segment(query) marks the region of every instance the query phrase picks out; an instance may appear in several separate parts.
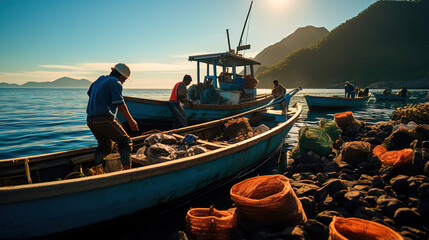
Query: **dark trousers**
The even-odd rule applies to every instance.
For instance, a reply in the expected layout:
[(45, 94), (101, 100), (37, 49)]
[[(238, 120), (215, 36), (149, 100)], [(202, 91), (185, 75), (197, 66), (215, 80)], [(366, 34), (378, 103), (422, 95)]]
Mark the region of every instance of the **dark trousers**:
[(118, 146), (118, 150), (121, 156), (121, 160), (124, 167), (130, 165), (130, 160), (132, 148), (133, 144), (131, 139), (118, 121), (112, 117), (108, 116), (99, 116), (95, 117), (87, 117), (87, 124), (94, 136), (98, 142), (98, 145), (95, 151), (95, 166), (96, 166), (102, 163), (102, 159), (111, 153), (112, 149), (112, 141), (116, 142)]
[(169, 101), (169, 105), (168, 106), (171, 111), (173, 115), (173, 129), (184, 127), (188, 126), (187, 119), (185, 112), (183, 108), (179, 102), (173, 101)]

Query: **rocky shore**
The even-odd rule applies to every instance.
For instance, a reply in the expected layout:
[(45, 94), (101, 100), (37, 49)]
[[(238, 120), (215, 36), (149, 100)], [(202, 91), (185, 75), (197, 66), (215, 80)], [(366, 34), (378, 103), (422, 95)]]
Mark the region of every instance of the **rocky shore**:
[[(405, 239), (428, 239), (429, 233), (429, 119), (424, 122), (415, 123), (409, 116), (400, 118), (397, 113), (393, 120), (370, 125), (357, 120), (352, 124), (341, 128), (342, 132), (339, 139), (332, 142), (330, 153), (325, 155), (314, 150), (301, 151), (299, 155), (292, 158), (292, 154), (288, 151), (285, 176), (289, 178), (294, 191), (301, 202), (308, 220), (303, 225), (289, 226), (281, 229), (268, 227), (246, 231), (242, 230), (239, 223), (234, 239), (262, 240), (269, 239), (277, 240), (284, 239), (329, 239), (329, 225), (335, 215), (346, 218), (353, 217), (376, 222), (388, 227), (400, 234)], [(413, 154), (410, 160), (391, 165), (383, 164), (379, 156), (373, 155), (373, 150), (377, 145), (382, 145), (389, 151), (399, 151), (405, 149), (411, 149)], [(424, 108), (428, 111), (429, 103), (425, 103)]]

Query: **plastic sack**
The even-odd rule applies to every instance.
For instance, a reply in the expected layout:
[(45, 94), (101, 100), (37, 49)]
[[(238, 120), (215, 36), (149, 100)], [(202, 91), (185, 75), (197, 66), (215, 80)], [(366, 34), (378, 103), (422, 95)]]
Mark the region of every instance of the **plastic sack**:
[(373, 154), (377, 156), (384, 165), (399, 166), (407, 166), (412, 164), (413, 154), (414, 153), (412, 149), (406, 149), (391, 151), (387, 151), (387, 149), (383, 146), (381, 145), (377, 145), (373, 150)]
[(234, 138), (239, 136), (242, 135), (246, 135), (250, 132), (254, 132), (249, 123), (249, 122), (248, 118), (244, 117), (233, 119), (232, 119), (225, 123), (224, 137), (228, 139)]
[(352, 124), (355, 120), (355, 119), (352, 112), (350, 111), (346, 111), (348, 112), (336, 113), (335, 112), (334, 117), (335, 121), (340, 128), (342, 129)]
[(156, 133), (151, 135), (144, 140), (144, 145), (149, 147), (150, 146), (156, 143), (160, 143), (170, 145), (176, 144), (178, 143), (177, 139), (173, 136), (167, 134), (161, 133)]
[(351, 142), (343, 143), (340, 156), (341, 161), (343, 161), (349, 163), (353, 165), (356, 165), (361, 162), (366, 161), (369, 156), (371, 152), (371, 144), (367, 142), (361, 141), (355, 141)]
[(203, 153), (210, 151), (209, 150), (201, 146), (196, 145), (191, 147), (187, 150), (188, 156), (191, 156)]
[(393, 230), (388, 227), (378, 223), (371, 221), (361, 219), (357, 218), (345, 218), (334, 216), (332, 221), (329, 226), (329, 234), (331, 240), (359, 240), (363, 239), (368, 240), (377, 240), (381, 239), (390, 240), (403, 240), (402, 236)]
[(339, 139), (341, 135), (342, 131), (339, 127), (335, 121), (322, 118), (319, 122), (319, 127), (324, 129), (325, 131), (330, 137), (332, 141), (335, 141)]
[(323, 128), (308, 126), (306, 126), (299, 129), (298, 144), (299, 145), (293, 154), (295, 158), (297, 154), (302, 154), (307, 152), (311, 150), (318, 153), (323, 156), (327, 156), (331, 152), (332, 146), (332, 141), (328, 134), (327, 134)]
[(151, 146), (146, 149), (145, 154), (151, 161), (152, 163), (163, 162), (173, 160), (177, 158), (176, 149), (175, 149), (170, 146), (160, 143), (155, 143), (155, 144)]
[(196, 143), (199, 138), (196, 136), (192, 134), (186, 134), (184, 138), (180, 141), (180, 144), (185, 144), (189, 146), (196, 144)]
[(230, 193), (231, 198), (237, 207), (236, 212), (240, 225), (246, 229), (265, 226), (281, 226), (303, 224), (307, 219), (301, 203), (297, 197), (291, 186), (288, 178), (282, 175), (266, 175), (264, 176), (259, 176), (247, 179), (232, 186)]
[(254, 135), (255, 136), (261, 134), (270, 130), (271, 129), (264, 124), (260, 124), (259, 126), (255, 127), (253, 131)]
[(186, 229), (187, 235), (190, 239), (195, 240), (226, 240), (231, 239), (237, 227), (237, 218), (234, 212), (230, 211), (217, 210), (213, 208), (195, 208), (191, 209), (187, 212), (186, 219)]

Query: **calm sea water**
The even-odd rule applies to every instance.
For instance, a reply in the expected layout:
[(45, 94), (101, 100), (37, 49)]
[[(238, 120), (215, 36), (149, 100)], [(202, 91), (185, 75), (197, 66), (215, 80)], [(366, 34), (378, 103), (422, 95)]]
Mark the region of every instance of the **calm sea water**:
[[(96, 141), (86, 125), (86, 106), (88, 98), (86, 94), (87, 89), (0, 89), (0, 100), (3, 104), (0, 119), (0, 159), (14, 158), (49, 153), (97, 145)], [(357, 119), (368, 122), (375, 122), (388, 120), (392, 112), (398, 107), (411, 103), (416, 103), (426, 101), (429, 90), (412, 90), (411, 98), (407, 103), (397, 102), (389, 102), (377, 103), (374, 99), (364, 108), (352, 110)], [(290, 132), (286, 141), (290, 147), (297, 142), (297, 132), (303, 124), (316, 125), (320, 118), (333, 118), (334, 112), (309, 113), (303, 95), (308, 94), (325, 96), (342, 95), (344, 90), (336, 89), (305, 89), (292, 98), (292, 103), (297, 102), (302, 103), (305, 109), (299, 121)], [(150, 89), (124, 89), (124, 95), (164, 100), (168, 100), (171, 90), (167, 89), (156, 90)], [(270, 89), (258, 89), (258, 93), (270, 92)], [(375, 90), (372, 92), (381, 92), (381, 90)]]

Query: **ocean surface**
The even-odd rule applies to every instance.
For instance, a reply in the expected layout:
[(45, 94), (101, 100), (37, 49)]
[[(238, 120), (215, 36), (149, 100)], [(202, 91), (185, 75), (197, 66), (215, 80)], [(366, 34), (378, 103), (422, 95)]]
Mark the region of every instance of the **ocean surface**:
[[(96, 141), (86, 125), (86, 106), (88, 99), (85, 89), (0, 89), (0, 100), (3, 104), (0, 119), (0, 159), (4, 159), (43, 154), (92, 146), (96, 146)], [(398, 107), (413, 103), (427, 101), (428, 90), (412, 90), (410, 101), (404, 102), (376, 102), (373, 98), (366, 107), (352, 110), (355, 117), (359, 120), (372, 123), (388, 120), (392, 112)], [(298, 102), (304, 105), (303, 112), (298, 122), (291, 131), (286, 140), (289, 145), (294, 145), (297, 141), (297, 131), (304, 125), (316, 125), (321, 118), (328, 118), (333, 119), (334, 112), (309, 113), (303, 95), (307, 94), (324, 96), (343, 95), (343, 89), (304, 89), (292, 98), (291, 104)], [(171, 89), (124, 89), (123, 95), (163, 100), (168, 100)], [(270, 89), (258, 89), (258, 93), (270, 92)], [(373, 90), (373, 92), (381, 92), (381, 90)]]
[[(86, 93), (87, 89), (0, 89), (0, 100), (3, 104), (0, 119), (0, 160), (4, 159), (43, 154), (92, 146), (96, 146), (96, 141), (86, 125), (86, 106), (88, 99)], [(146, 216), (138, 213), (110, 221), (83, 228), (49, 236), (45, 236), (39, 239), (76, 239), (94, 237), (98, 239), (177, 239), (170, 237), (180, 230), (185, 230), (185, 221), (186, 213), (190, 207), (208, 207), (212, 205), (218, 209), (227, 209), (233, 206), (229, 196), (229, 190), (233, 184), (244, 179), (236, 179), (235, 181), (199, 196), (177, 206), (173, 209), (166, 209), (156, 215)], [(298, 102), (303, 104), (303, 112), (299, 120), (290, 131), (285, 140), (285, 145), (281, 156), (275, 156), (262, 166), (249, 174), (244, 178), (267, 174), (280, 174), (284, 172), (281, 163), (285, 161), (285, 153), (296, 145), (299, 128), (308, 125), (317, 125), (321, 118), (333, 119), (334, 112), (309, 112), (303, 95), (307, 94), (324, 96), (343, 95), (345, 90), (337, 89), (304, 89), (292, 98), (291, 104)], [(410, 101), (404, 102), (376, 102), (373, 98), (366, 107), (351, 110), (356, 119), (370, 123), (388, 120), (395, 109), (405, 105), (428, 101), (428, 90), (412, 90)], [(124, 95), (164, 100), (168, 100), (171, 90), (167, 89), (158, 90), (148, 89), (124, 89)], [(272, 91), (268, 89), (258, 89), (258, 93), (266, 93)], [(372, 90), (377, 93), (383, 90)]]

